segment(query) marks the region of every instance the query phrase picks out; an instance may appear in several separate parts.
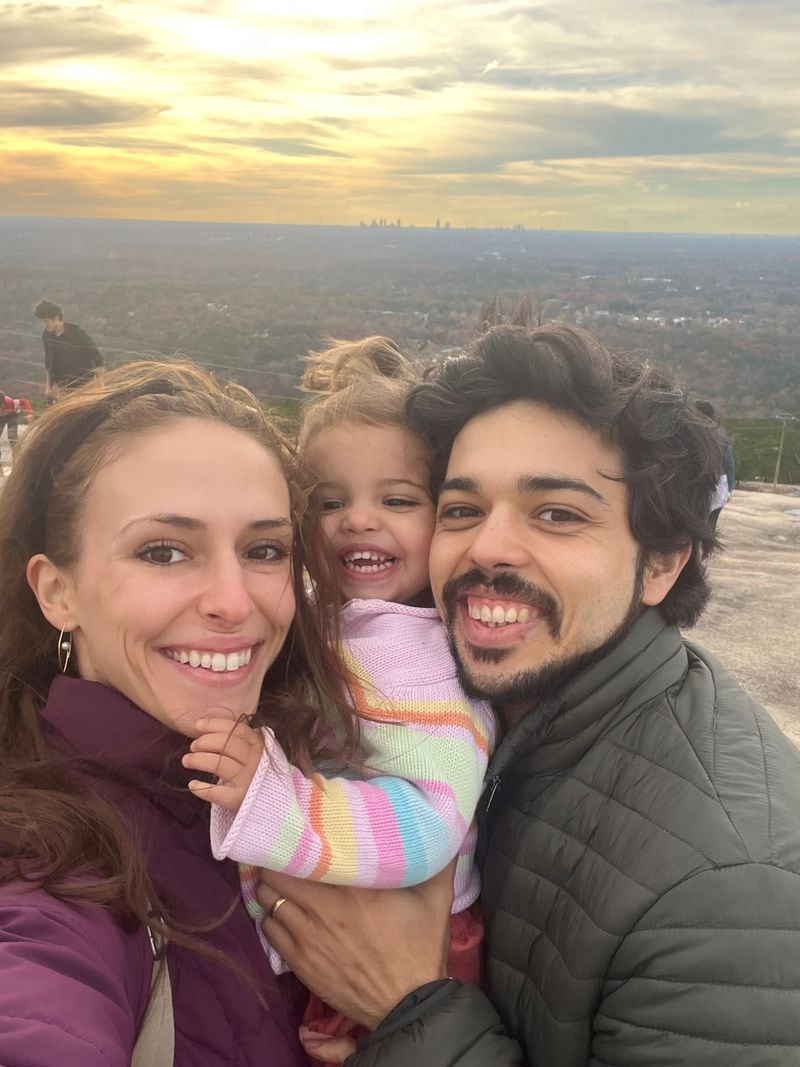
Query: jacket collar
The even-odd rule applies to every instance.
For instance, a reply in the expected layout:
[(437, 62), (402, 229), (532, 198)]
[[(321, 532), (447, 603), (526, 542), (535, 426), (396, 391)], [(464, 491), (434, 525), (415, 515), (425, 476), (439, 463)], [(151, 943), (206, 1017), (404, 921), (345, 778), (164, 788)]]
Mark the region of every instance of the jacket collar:
[(525, 757), (525, 773), (552, 774), (574, 765), (609, 726), (682, 679), (688, 667), (687, 653), (678, 628), (665, 622), (658, 609), (649, 608), (634, 625), (623, 641), (604, 658), (539, 707), (531, 709), (509, 732), (496, 749), (488, 770), (488, 776), (502, 775)]
[(181, 767), (180, 757), (188, 745), (186, 738), (162, 724), (119, 693), (100, 683), (59, 675), (53, 680), (41, 715), (60, 750), (78, 759), (91, 778), (97, 777), (108, 783), (108, 791), (115, 792), (120, 785), (125, 789), (131, 786), (150, 795), (150, 799), (185, 824), (193, 823), (206, 806), (186, 791), (186, 785), (192, 775)]

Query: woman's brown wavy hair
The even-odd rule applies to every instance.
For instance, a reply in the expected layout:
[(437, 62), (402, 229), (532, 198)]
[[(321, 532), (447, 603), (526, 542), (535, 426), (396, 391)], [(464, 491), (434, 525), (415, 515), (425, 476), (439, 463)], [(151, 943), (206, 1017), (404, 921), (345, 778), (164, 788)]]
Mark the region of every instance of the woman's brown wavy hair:
[[(193, 418), (219, 422), (256, 438), (279, 462), (289, 487), (295, 532), (292, 573), (298, 611), (283, 649), (266, 675), (263, 692), (269, 696), (255, 717), (270, 724), (291, 760), (307, 771), (318, 758), (346, 759), (355, 742), (352, 713), (343, 701), (343, 674), (333, 651), (337, 635), (329, 631), (335, 620), (315, 606), (304, 589), (305, 544), (301, 533), (307, 483), (289, 439), (269, 420), (252, 395), (236, 385), (222, 386), (195, 365), (139, 362), (114, 371), (61, 399), (26, 433), (0, 498), (0, 580), (5, 608), (0, 617), (0, 883), (24, 879), (60, 898), (100, 903), (128, 930), (145, 923), (158, 933), (202, 951), (202, 943), (159, 896), (141, 850), (131, 843), (131, 831), (114, 807), (82, 785), (67, 759), (52, 747), (39, 715), (57, 671), (57, 633), (43, 617), (26, 578), (27, 561), (42, 551), (58, 566), (69, 570), (80, 559), (82, 514), (96, 473), (122, 453), (134, 438), (178, 419)], [(325, 718), (312, 708), (326, 708)]]

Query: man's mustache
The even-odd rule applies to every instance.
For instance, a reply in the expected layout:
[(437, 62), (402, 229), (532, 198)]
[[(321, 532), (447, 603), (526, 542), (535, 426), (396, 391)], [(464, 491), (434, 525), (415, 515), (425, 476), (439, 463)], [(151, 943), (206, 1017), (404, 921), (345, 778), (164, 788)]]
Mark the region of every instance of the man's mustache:
[(445, 583), (442, 590), (442, 600), (445, 610), (447, 624), (452, 625), (459, 597), (468, 592), (480, 595), (481, 592), (511, 599), (524, 601), (535, 609), (546, 623), (551, 636), (555, 640), (559, 639), (561, 627), (561, 615), (557, 602), (553, 596), (514, 572), (501, 572), (492, 576), (477, 568)]

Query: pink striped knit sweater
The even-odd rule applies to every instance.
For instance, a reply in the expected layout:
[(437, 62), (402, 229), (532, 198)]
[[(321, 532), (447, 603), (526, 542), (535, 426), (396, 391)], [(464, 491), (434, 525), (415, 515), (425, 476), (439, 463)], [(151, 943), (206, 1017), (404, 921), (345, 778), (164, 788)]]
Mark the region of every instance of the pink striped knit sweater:
[[(383, 888), (418, 884), (442, 869), (457, 854), (454, 912), (467, 908), (479, 896), (479, 878), (474, 863), (475, 838), (474, 815), (495, 733), (494, 717), (487, 703), (468, 701), (461, 689), (443, 625), (435, 610), (372, 600), (352, 600), (342, 609), (341, 630), (344, 660), (360, 683), (353, 697), (361, 720), (362, 746), (366, 770), (359, 778), (305, 776), (289, 763), (270, 730), (264, 730), (265, 752), (241, 808), (235, 815), (216, 805), (211, 809), (213, 855), (318, 881)], [(255, 871), (243, 870), (243, 890), (251, 915), (261, 917), (254, 897)]]

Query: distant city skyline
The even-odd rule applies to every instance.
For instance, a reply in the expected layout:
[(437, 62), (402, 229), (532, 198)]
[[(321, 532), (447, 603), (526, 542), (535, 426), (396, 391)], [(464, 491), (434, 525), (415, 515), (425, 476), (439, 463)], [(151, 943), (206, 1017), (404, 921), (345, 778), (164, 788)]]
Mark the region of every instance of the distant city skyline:
[(577, 0), (477, 0), (467, 3), (450, 0), (296, 0), (291, 6), (271, 0), (120, 0), (104, 8), (73, 0), (55, 4), (30, 2), (0, 4), (0, 215), (17, 215), (350, 225), (381, 219), (413, 226), (514, 227), (578, 230), (768, 234), (800, 234), (800, 82), (795, 71), (800, 45), (800, 9), (794, 0)]

